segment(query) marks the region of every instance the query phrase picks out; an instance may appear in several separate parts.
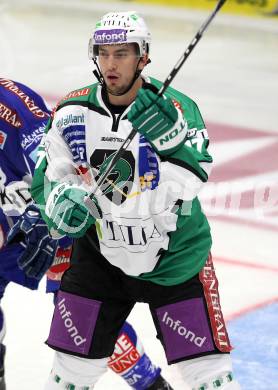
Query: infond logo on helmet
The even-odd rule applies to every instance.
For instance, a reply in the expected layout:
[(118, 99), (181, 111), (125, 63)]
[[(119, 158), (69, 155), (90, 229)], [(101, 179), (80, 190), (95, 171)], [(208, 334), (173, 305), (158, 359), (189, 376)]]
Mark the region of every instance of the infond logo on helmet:
[(94, 39), (96, 44), (110, 44), (123, 43), (127, 42), (126, 34), (126, 30), (124, 29), (112, 29), (110, 30), (99, 30), (94, 33)]
[(74, 324), (71, 318), (71, 312), (67, 310), (65, 303), (65, 298), (63, 298), (58, 304), (58, 306), (59, 312), (64, 323), (64, 325), (73, 341), (76, 346), (79, 346), (85, 342), (86, 342), (86, 338), (82, 338), (79, 334), (77, 327)]

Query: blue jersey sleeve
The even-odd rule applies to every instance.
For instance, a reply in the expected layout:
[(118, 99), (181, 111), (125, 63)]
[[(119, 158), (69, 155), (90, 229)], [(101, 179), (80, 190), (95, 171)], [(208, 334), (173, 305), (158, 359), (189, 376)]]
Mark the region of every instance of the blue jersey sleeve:
[(31, 197), (29, 192), (36, 159), (37, 149), (43, 135), (45, 127), (50, 115), (49, 111), (41, 96), (26, 86), (8, 79), (0, 78), (0, 190), (0, 196), (1, 208), (6, 213), (4, 214), (13, 216), (22, 214), (26, 207), (31, 201)]
[[(38, 288), (38, 280), (27, 276), (18, 266), (18, 260), (25, 248), (18, 243), (5, 245), (5, 240), (10, 229), (25, 210), (27, 205), (32, 202), (30, 190), (37, 154), (37, 149), (43, 136), (46, 125), (50, 116), (50, 112), (41, 96), (23, 84), (8, 79), (0, 78), (0, 204), (0, 277), (7, 281), (12, 281), (32, 289)], [(69, 265), (72, 240), (65, 238), (60, 240), (59, 247), (55, 256), (53, 265), (48, 273), (48, 291), (55, 291), (59, 288), (60, 279), (64, 271)]]

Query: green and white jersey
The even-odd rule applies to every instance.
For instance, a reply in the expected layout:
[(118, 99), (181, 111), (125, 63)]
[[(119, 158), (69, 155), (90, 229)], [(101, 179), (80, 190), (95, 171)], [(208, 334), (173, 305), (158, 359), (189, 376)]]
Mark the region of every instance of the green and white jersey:
[[(190, 98), (169, 87), (166, 93), (185, 117), (188, 128), (187, 137), (184, 144), (179, 150), (167, 157), (159, 157), (148, 142), (138, 134), (131, 143), (126, 152), (116, 165), (96, 197), (104, 216), (96, 222), (98, 237), (96, 244), (104, 257), (113, 265), (123, 270), (126, 274), (163, 285), (171, 285), (181, 283), (195, 275), (203, 266), (208, 256), (211, 245), (210, 229), (206, 218), (201, 209), (197, 194), (203, 184), (207, 181), (212, 161), (207, 149), (209, 143), (207, 131), (197, 106)], [(37, 203), (44, 208), (51, 189), (59, 182), (77, 183), (88, 191), (92, 188), (93, 183), (105, 169), (110, 160), (133, 128), (127, 118), (127, 113), (131, 106), (126, 107), (120, 114), (115, 113), (107, 102), (101, 86), (97, 83), (70, 93), (61, 101), (48, 125), (44, 139), (40, 147), (32, 188), (32, 194)], [(150, 77), (146, 81), (159, 89), (162, 83)]]

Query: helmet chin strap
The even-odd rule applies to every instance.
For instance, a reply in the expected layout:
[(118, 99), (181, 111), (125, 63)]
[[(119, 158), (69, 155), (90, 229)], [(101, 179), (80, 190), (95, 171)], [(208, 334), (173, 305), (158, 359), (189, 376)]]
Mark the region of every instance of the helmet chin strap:
[(135, 82), (139, 77), (142, 71), (142, 70), (137, 69), (140, 62), (141, 58), (139, 59), (134, 76), (130, 83), (124, 91), (120, 93), (114, 93), (108, 90), (98, 64), (96, 58), (93, 58), (94, 63), (97, 69), (94, 70), (93, 73), (101, 85), (105, 88), (106, 92), (107, 92), (114, 96), (121, 96), (127, 93), (133, 86)]
[(96, 57), (93, 57), (93, 61), (97, 69), (94, 70), (93, 73), (97, 79), (99, 83), (103, 86), (104, 84), (104, 79), (101, 72), (97, 62)]

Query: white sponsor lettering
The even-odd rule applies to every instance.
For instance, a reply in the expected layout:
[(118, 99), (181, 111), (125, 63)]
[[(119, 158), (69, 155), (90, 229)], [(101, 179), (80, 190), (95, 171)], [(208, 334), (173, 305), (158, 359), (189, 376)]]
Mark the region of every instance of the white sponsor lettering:
[(178, 333), (178, 334), (186, 339), (200, 348), (204, 343), (206, 339), (205, 335), (204, 337), (196, 336), (196, 334), (183, 326), (180, 320), (175, 320), (171, 318), (168, 314), (168, 312), (165, 312), (162, 320), (165, 325), (171, 328), (173, 331)]
[(164, 134), (164, 138), (160, 138), (159, 141), (161, 145), (170, 141), (174, 138), (181, 132), (183, 131), (184, 126), (181, 126), (180, 129), (175, 128), (170, 131), (165, 135)]
[(179, 125), (179, 127), (170, 129), (167, 133), (153, 141), (153, 143), (156, 147), (157, 149), (162, 151), (176, 147), (179, 144), (183, 142), (186, 136), (187, 130), (187, 124), (183, 119), (182, 121)]
[(65, 303), (65, 298), (63, 298), (58, 304), (59, 313), (60, 313), (62, 320), (63, 318), (64, 325), (74, 342), (76, 346), (79, 346), (85, 342), (86, 342), (86, 338), (81, 337), (77, 328), (74, 324), (73, 320), (71, 318), (71, 312), (67, 310)]
[(46, 126), (41, 126), (36, 129), (30, 134), (26, 135), (23, 132), (22, 137), (21, 145), (24, 150), (25, 150), (30, 147), (33, 143), (39, 143), (41, 140), (44, 133), (45, 127)]
[(121, 32), (103, 32), (102, 33), (96, 32), (94, 36), (95, 42), (100, 44), (100, 43), (119, 42), (125, 42), (126, 40), (126, 32), (122, 30)]
[(70, 114), (65, 116), (58, 120), (56, 125), (59, 131), (66, 127), (75, 124), (84, 124), (85, 122), (85, 120), (84, 113), (83, 113), (79, 115), (74, 115)]
[(135, 363), (140, 359), (140, 354), (126, 334), (122, 334), (117, 340), (113, 354), (110, 358), (108, 364), (113, 371), (117, 373), (122, 373), (128, 370), (135, 365)]
[(219, 298), (218, 285), (213, 265), (211, 259), (209, 259), (203, 269), (201, 273), (201, 281), (205, 286), (205, 293), (208, 304), (209, 315), (212, 320), (213, 335), (217, 345), (219, 346), (220, 350), (225, 349), (230, 350), (230, 344), (226, 329), (221, 307)]
[(142, 375), (141, 375), (134, 373), (132, 376), (127, 379), (128, 384), (131, 386), (135, 385), (138, 382), (142, 379)]

